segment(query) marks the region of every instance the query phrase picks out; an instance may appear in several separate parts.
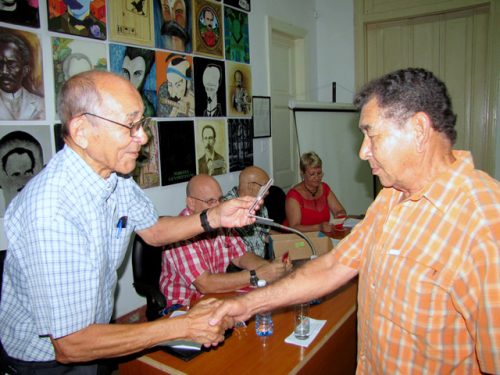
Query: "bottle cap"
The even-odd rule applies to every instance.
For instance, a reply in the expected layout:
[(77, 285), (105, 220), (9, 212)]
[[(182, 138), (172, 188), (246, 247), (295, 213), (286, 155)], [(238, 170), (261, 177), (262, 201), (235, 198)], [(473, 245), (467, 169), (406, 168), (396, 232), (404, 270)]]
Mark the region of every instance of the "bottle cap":
[(260, 287), (265, 287), (266, 285), (266, 280), (259, 279), (257, 283), (257, 286)]

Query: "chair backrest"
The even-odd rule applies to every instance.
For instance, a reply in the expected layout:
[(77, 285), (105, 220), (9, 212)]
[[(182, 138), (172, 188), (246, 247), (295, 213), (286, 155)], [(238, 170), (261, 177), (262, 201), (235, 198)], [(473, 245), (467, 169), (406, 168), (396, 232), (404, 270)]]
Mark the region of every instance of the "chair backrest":
[(282, 224), (286, 217), (285, 208), (285, 203), (286, 195), (284, 191), (278, 186), (272, 185), (269, 190), (269, 194), (264, 198), (264, 204), (268, 211), (269, 218), (273, 219), (277, 223)]
[(4, 264), (7, 252), (7, 250), (1, 250), (0, 253), (0, 302), (1, 300), (1, 294), (3, 282), (3, 272)]
[(153, 320), (159, 317), (159, 313), (166, 306), (166, 300), (159, 287), (159, 280), (161, 272), (161, 262), (163, 247), (155, 247), (147, 244), (139, 235), (135, 235), (133, 242), (132, 255), (133, 281), (133, 285), (137, 293), (142, 296), (146, 297), (147, 301), (147, 306), (146, 315), (148, 320)]

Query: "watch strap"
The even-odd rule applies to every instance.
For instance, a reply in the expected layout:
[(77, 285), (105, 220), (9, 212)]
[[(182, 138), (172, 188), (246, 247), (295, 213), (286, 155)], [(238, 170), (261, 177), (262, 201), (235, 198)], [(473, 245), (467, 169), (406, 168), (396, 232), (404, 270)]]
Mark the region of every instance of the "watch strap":
[(206, 209), (202, 211), (200, 215), (201, 226), (202, 226), (205, 232), (210, 232), (215, 230), (215, 229), (211, 227), (208, 221), (207, 214), (208, 209)]
[(259, 279), (258, 278), (255, 270), (250, 270), (250, 284), (253, 286), (257, 286), (258, 284)]

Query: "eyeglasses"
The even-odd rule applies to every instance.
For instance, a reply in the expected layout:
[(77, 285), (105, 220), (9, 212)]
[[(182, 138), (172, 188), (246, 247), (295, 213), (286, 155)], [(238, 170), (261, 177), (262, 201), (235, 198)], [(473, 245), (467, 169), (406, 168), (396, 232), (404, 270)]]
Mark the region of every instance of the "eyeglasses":
[(97, 117), (98, 118), (115, 124), (126, 128), (130, 130), (130, 136), (134, 138), (141, 127), (144, 128), (148, 127), (152, 120), (150, 117), (144, 117), (139, 120), (140, 121), (132, 122), (127, 125), (128, 124), (123, 124), (107, 118), (91, 113), (86, 112), (81, 114), (82, 115)]
[(250, 182), (247, 183), (250, 184), (255, 184), (259, 186), (260, 187), (264, 186), (266, 184), (262, 184), (258, 182), (254, 181), (250, 181)]
[(224, 199), (222, 196), (218, 198), (212, 198), (205, 200), (191, 196), (190, 197), (192, 198), (199, 201), (211, 206), (218, 204), (218, 203), (222, 203)]

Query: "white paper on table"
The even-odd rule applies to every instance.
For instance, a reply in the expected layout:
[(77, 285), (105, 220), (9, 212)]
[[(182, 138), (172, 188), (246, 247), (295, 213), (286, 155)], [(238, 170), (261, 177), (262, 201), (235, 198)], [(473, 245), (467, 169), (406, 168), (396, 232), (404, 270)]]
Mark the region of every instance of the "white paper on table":
[(298, 339), (295, 337), (293, 332), (286, 338), (284, 342), (304, 347), (308, 347), (313, 340), (314, 340), (321, 329), (325, 324), (327, 320), (318, 320), (309, 318), (310, 322), (310, 334), (309, 338), (305, 339)]
[[(201, 350), (201, 344), (198, 343), (193, 341), (178, 339), (180, 340), (171, 340), (157, 344), (157, 346), (168, 346), (173, 348), (184, 349), (197, 350)], [(178, 310), (177, 310), (173, 312), (172, 313), (169, 318), (174, 318), (172, 317), (180, 316), (186, 314), (186, 311)]]
[(345, 228), (346, 227), (352, 228), (362, 220), (359, 219), (349, 218), (348, 219), (347, 218), (343, 224)]

